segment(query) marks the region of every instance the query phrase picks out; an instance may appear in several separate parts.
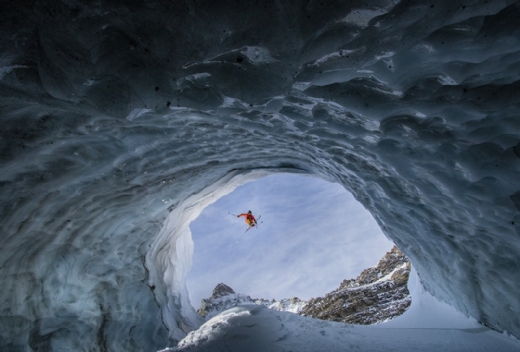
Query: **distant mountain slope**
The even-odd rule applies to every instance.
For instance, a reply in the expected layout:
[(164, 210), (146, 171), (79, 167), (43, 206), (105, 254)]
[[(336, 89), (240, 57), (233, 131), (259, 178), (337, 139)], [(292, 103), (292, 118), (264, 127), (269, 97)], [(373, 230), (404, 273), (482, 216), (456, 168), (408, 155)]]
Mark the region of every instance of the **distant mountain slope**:
[(391, 319), (404, 313), (411, 303), (411, 299), (407, 286), (410, 269), (410, 263), (406, 256), (395, 246), (379, 262), (377, 266), (366, 269), (355, 279), (344, 280), (338, 289), (331, 292), (322, 297), (311, 299), (303, 308), (300, 315), (333, 321), (365, 325), (379, 323)]
[(202, 300), (198, 313), (207, 320), (226, 310), (239, 305), (248, 304), (262, 305), (274, 310), (290, 312), (319, 319), (365, 325), (379, 323), (391, 319), (404, 313), (411, 303), (411, 299), (407, 287), (407, 283), (410, 271), (410, 263), (396, 246), (379, 261), (377, 266), (366, 269), (355, 279), (344, 280), (338, 289), (331, 292), (322, 297), (314, 298), (306, 302), (295, 297), (278, 301), (274, 300), (256, 299), (244, 294), (237, 293), (230, 287), (222, 283), (218, 284), (214, 289), (211, 297)]
[(274, 303), (274, 299), (272, 302), (264, 299), (254, 299), (247, 295), (243, 294), (237, 293), (230, 287), (220, 282), (214, 289), (211, 297), (201, 301), (201, 305), (197, 312), (200, 316), (209, 319), (223, 311), (241, 304), (254, 304), (268, 306), (272, 303)]

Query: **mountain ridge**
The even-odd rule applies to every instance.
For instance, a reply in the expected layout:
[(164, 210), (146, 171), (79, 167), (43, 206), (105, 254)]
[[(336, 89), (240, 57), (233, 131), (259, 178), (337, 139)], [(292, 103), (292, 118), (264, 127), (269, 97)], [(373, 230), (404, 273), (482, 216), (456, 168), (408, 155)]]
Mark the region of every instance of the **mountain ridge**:
[(262, 305), (273, 310), (290, 312), (301, 315), (325, 320), (364, 325), (377, 324), (391, 319), (404, 313), (411, 303), (411, 298), (407, 286), (411, 265), (409, 259), (395, 246), (379, 261), (376, 266), (363, 270), (357, 278), (342, 281), (339, 287), (321, 297), (311, 298), (308, 302), (295, 297), (278, 300), (269, 300), (261, 298), (252, 298), (248, 295), (237, 293), (230, 287), (223, 283), (219, 283), (214, 289), (210, 298), (203, 299), (197, 313), (207, 320), (224, 311), (233, 307), (245, 304), (253, 304)]

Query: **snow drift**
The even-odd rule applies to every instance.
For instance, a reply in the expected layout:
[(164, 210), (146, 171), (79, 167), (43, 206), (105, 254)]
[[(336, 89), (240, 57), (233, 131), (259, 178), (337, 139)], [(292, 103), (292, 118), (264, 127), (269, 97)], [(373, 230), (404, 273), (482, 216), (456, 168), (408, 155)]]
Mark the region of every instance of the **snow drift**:
[(468, 318), (445, 303), (440, 302), (423, 290), (416, 273), (412, 270), (408, 288), (415, 293), (411, 309), (390, 322), (371, 326), (345, 324), (302, 317), (291, 313), (274, 311), (262, 305), (244, 304), (224, 311), (205, 322), (198, 330), (190, 332), (175, 348), (164, 349), (158, 352), (179, 351), (227, 351), (231, 352), (250, 351), (338, 351), (417, 351), (426, 352), (449, 351), (493, 351), (510, 352), (517, 351), (520, 345), (519, 341), (504, 334), (499, 334), (478, 324), (474, 319)]
[(519, 28), (517, 24), (520, 9), (516, 1), (448, 1), (434, 3), (387, 1), (274, 2), (267, 4), (228, 1), (201, 5), (190, 2), (56, 2), (0, 3), (0, 281), (0, 350), (147, 351), (171, 346), (200, 324), (184, 288), (193, 246), (187, 225), (205, 206), (241, 183), (281, 170), (306, 174), (340, 183), (370, 211), (383, 230), (411, 260), (429, 292), (490, 327), (520, 336), (520, 280), (520, 217)]

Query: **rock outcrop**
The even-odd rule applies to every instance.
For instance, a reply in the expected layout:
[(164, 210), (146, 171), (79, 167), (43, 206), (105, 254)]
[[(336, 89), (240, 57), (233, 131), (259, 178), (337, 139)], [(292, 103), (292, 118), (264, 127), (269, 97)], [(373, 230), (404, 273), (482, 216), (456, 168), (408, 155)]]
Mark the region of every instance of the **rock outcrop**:
[(263, 299), (256, 299), (244, 294), (237, 293), (230, 287), (220, 282), (214, 289), (210, 298), (202, 299), (200, 307), (196, 312), (203, 318), (209, 319), (223, 311), (241, 304), (254, 304), (268, 306), (275, 302)]
[(235, 294), (235, 291), (230, 287), (222, 283), (219, 283), (213, 290), (211, 298), (213, 299), (220, 298), (220, 297), (232, 294)]
[(404, 313), (411, 303), (407, 284), (410, 271), (410, 263), (407, 258), (395, 245), (392, 250), (385, 255), (375, 267), (366, 269), (355, 279), (344, 280), (338, 289), (333, 291), (322, 297), (311, 299), (303, 308), (300, 314), (325, 320), (365, 325), (379, 323), (391, 319)]

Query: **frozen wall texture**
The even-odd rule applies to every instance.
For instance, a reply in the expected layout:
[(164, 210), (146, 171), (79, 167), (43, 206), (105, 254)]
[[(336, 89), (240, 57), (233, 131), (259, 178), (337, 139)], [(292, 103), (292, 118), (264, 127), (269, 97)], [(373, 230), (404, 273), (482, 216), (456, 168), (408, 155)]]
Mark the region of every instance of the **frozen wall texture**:
[(252, 3), (248, 1), (193, 2), (189, 1), (79, 1), (12, 1), (0, 2), (0, 328), (0, 350), (15, 351), (149, 351), (171, 345), (200, 324), (186, 294), (184, 278), (190, 266), (193, 243), (186, 224), (208, 203), (251, 178), (282, 170), (310, 174), (343, 184), (371, 213), (384, 231), (410, 259), (430, 292), (486, 325), (520, 337), (520, 77), (520, 7), (516, 1), (288, 1)]

